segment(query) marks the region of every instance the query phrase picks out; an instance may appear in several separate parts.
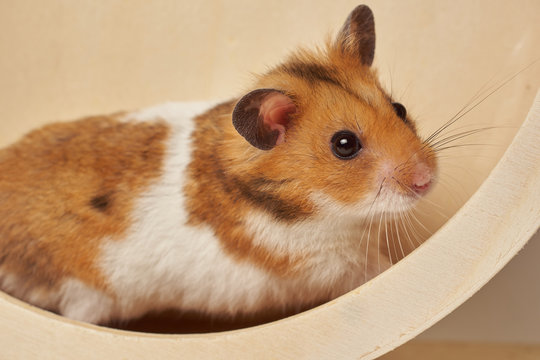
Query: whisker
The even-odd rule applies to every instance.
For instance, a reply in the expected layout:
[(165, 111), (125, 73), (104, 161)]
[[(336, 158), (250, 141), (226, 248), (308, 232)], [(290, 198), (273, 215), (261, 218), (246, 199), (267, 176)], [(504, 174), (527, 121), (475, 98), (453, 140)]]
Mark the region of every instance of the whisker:
[[(400, 215), (400, 219), (403, 225), (403, 228), (405, 232), (407, 238), (413, 250), (414, 248), (415, 250), (416, 246), (413, 242), (407, 228), (408, 228), (405, 222), (405, 220), (406, 212), (401, 212)], [(403, 203), (403, 200), (402, 201)]]
[[(462, 196), (459, 192), (455, 191), (455, 186), (453, 186), (446, 181), (450, 180), (451, 179), (447, 179), (443, 181), (440, 180), (438, 185), (446, 189), (446, 193), (451, 194), (453, 193), (453, 196), (449, 197), (455, 207), (459, 207), (459, 206), (467, 201), (467, 197)], [(469, 191), (464, 188), (463, 184), (453, 177), (451, 180), (452, 180), (460, 187), (464, 194), (468, 194)]]
[(385, 238), (386, 236), (387, 251), (391, 265), (393, 265), (392, 257), (391, 252), (389, 241), (388, 226), (387, 216), (386, 212), (383, 212), (384, 216)]
[(474, 177), (483, 175), (483, 173), (476, 168), (474, 167), (467, 167), (460, 165), (462, 164), (457, 164), (451, 161), (452, 160), (451, 158), (447, 158), (446, 160), (445, 158), (445, 168), (442, 173), (446, 177), (452, 177), (454, 173), (454, 170), (447, 169), (450, 167), (463, 171), (470, 175)]
[[(370, 213), (371, 213), (366, 242), (366, 248), (364, 270), (364, 280), (367, 281), (368, 267), (369, 244), (371, 240), (371, 230), (373, 222), (374, 215), (373, 206), (380, 195), (384, 184), (386, 180), (386, 176), (381, 182), (381, 184), (377, 193), (368, 211), (368, 217)], [(364, 232), (365, 234), (365, 230), (364, 228)], [(362, 238), (363, 240), (363, 236), (362, 234)]]
[[(450, 217), (441, 210), (439, 210), (438, 208), (433, 208), (432, 210), (437, 213), (437, 215), (441, 216), (444, 220), (448, 220)], [(432, 217), (434, 215), (429, 213), (428, 213), (420, 208), (416, 206), (415, 211), (417, 212), (421, 215), (428, 217)], [(438, 206), (441, 209), (443, 208), (439, 206)]]
[(408, 224), (410, 229), (413, 236), (411, 237), (415, 244), (414, 245), (415, 248), (421, 245), (421, 243), (419, 239), (421, 239), (421, 237), (418, 231), (413, 223), (410, 215), (410, 211), (403, 213), (404, 217), (404, 218)]
[(425, 230), (428, 235), (430, 235), (433, 233), (428, 229), (424, 226), (424, 225), (418, 218), (415, 213), (415, 209), (413, 209), (409, 212), (413, 219)]
[(401, 241), (400, 236), (400, 232), (398, 228), (398, 223), (394, 218), (394, 224), (396, 232), (396, 236), (397, 236), (399, 246), (401, 251), (402, 256), (402, 260), (405, 256), (405, 254)]
[(497, 160), (500, 158), (498, 157), (493, 155), (481, 154), (471, 154), (466, 155), (452, 154), (444, 153), (446, 154), (441, 154), (437, 157), (440, 162), (447, 162), (447, 160), (464, 158), (471, 159), (476, 158), (493, 160)]
[(381, 272), (380, 255), (381, 252), (380, 249), (380, 241), (381, 231), (382, 217), (384, 213), (385, 212), (381, 212), (381, 215), (379, 219), (379, 223), (377, 235), (377, 254), (378, 270), (378, 274), (382, 273)]
[[(498, 91), (519, 75), (528, 69), (540, 60), (540, 59), (536, 59), (531, 63), (524, 68), (515, 73), (509, 77), (500, 84), (493, 89), (488, 91), (487, 95), (482, 95), (482, 97), (472, 105), (465, 111), (463, 113), (461, 109), (458, 113), (458, 116), (454, 115), (451, 119), (442, 126), (431, 135), (428, 137), (429, 141), (439, 135), (443, 131), (466, 115), (485, 101), (485, 100)], [(466, 105), (463, 109), (464, 109), (468, 106)]]
[(480, 97), (485, 88), (489, 82), (491, 82), (494, 77), (491, 77), (493, 78), (489, 80), (480, 87), (477, 91), (464, 105), (464, 106), (459, 109), (457, 113), (456, 113), (446, 122), (440, 127), (431, 134), (431, 135), (424, 141), (428, 143), (437, 136), (440, 132), (444, 131), (445, 128), (449, 126), (452, 121), (457, 117), (466, 109), (477, 99)]
[(483, 128), (479, 128), (466, 131), (455, 134), (450, 135), (438, 140), (437, 141), (430, 144), (433, 148), (437, 148), (439, 146), (444, 145), (453, 141), (457, 141), (458, 140), (478, 133), (483, 132), (488, 130), (497, 129), (496, 127), (485, 127)]
[(502, 146), (498, 144), (478, 143), (465, 143), (467, 144), (462, 144), (447, 146), (439, 148), (434, 149), (434, 151), (438, 152), (443, 151), (448, 149), (464, 147), (471, 146), (487, 146), (500, 147)]
[(365, 265), (364, 278), (365, 283), (367, 280), (368, 269), (369, 249), (369, 245), (371, 241), (371, 230), (373, 223), (374, 216), (374, 212), (372, 212), (368, 229), (368, 232), (366, 244), (365, 262), (364, 267)]

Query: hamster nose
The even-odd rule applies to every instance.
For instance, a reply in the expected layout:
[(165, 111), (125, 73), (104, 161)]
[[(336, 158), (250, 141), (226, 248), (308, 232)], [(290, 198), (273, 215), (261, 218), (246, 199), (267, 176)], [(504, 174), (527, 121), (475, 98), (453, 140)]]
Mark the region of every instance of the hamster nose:
[(430, 187), (432, 182), (432, 174), (431, 170), (427, 165), (423, 163), (418, 163), (415, 167), (413, 171), (412, 180), (412, 187), (415, 192), (420, 195), (426, 193)]

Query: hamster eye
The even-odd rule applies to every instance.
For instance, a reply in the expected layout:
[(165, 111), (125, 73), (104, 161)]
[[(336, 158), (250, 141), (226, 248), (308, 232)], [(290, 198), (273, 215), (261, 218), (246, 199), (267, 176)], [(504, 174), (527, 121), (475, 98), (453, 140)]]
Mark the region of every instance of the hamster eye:
[(395, 112), (397, 116), (404, 120), (406, 119), (407, 111), (406, 113), (406, 108), (400, 103), (395, 102), (393, 103), (392, 103)]
[(348, 160), (354, 158), (358, 153), (362, 147), (360, 141), (356, 135), (352, 132), (347, 130), (343, 130), (334, 134), (331, 140), (332, 151), (335, 156), (339, 158), (344, 160)]

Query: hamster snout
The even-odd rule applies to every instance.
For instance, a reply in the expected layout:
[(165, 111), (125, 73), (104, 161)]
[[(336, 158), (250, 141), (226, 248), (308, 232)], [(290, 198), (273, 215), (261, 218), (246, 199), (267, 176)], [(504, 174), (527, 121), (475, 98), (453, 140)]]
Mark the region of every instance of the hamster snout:
[(388, 132), (383, 136), (373, 137), (372, 145), (374, 154), (370, 160), (378, 164), (375, 170), (377, 174), (371, 185), (372, 197), (379, 197), (384, 198), (382, 211), (393, 212), (401, 212), (406, 211), (429, 192), (436, 180), (437, 164), (437, 159), (432, 148), (423, 142), (413, 129), (401, 128), (401, 130)]
[(430, 189), (434, 183), (435, 171), (435, 164), (425, 160), (418, 160), (416, 154), (408, 160), (397, 165), (390, 161), (385, 161), (382, 165), (380, 172), (378, 183), (384, 185), (385, 183), (392, 184), (388, 186), (388, 191), (401, 196), (415, 200), (426, 194)]
[(420, 195), (424, 194), (428, 191), (431, 186), (433, 176), (432, 171), (425, 163), (420, 163), (415, 166), (413, 170), (412, 181), (412, 188), (416, 193)]

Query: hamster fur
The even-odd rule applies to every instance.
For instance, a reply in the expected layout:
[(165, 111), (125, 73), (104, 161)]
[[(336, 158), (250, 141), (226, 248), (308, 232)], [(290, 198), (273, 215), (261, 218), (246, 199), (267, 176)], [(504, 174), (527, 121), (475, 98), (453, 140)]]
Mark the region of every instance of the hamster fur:
[(329, 300), (355, 288), (390, 266), (389, 249), (369, 225), (384, 212), (389, 214), (407, 211), (429, 190), (436, 177), (436, 159), (433, 150), (418, 137), (414, 124), (404, 109), (383, 90), (372, 67), (375, 44), (373, 13), (362, 4), (352, 11), (335, 40), (328, 43), (323, 51), (299, 50), (282, 63), (258, 77), (246, 95), (221, 104), (199, 103), (172, 103), (134, 112), (92, 117), (68, 123), (56, 123), (33, 132), (0, 153), (0, 289), (27, 302), (77, 320), (99, 324), (139, 317), (147, 312), (169, 309), (231, 315), (304, 307)]

